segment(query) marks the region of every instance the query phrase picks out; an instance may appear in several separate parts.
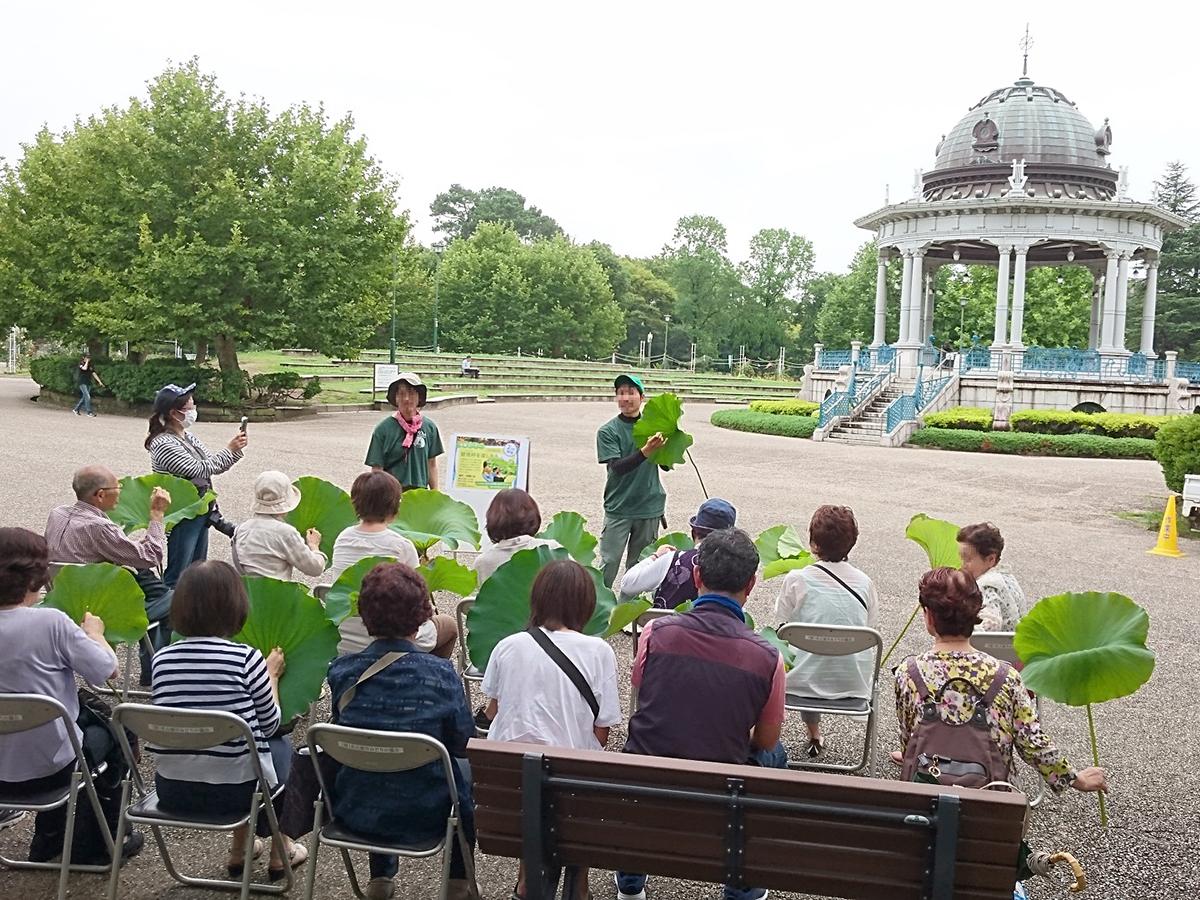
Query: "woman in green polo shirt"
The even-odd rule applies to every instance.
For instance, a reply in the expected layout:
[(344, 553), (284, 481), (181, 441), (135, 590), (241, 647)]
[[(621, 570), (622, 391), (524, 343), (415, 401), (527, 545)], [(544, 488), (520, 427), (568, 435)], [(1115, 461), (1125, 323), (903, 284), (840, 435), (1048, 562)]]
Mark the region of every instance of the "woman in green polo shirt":
[(419, 412), (427, 400), (427, 388), (414, 372), (400, 373), (389, 386), (387, 396), (389, 404), (396, 408), (396, 412), (375, 426), (364, 463), (377, 471), (387, 471), (399, 481), (403, 489), (426, 488), (437, 490), (439, 486), (437, 459), (444, 452), (438, 428), (434, 422)]

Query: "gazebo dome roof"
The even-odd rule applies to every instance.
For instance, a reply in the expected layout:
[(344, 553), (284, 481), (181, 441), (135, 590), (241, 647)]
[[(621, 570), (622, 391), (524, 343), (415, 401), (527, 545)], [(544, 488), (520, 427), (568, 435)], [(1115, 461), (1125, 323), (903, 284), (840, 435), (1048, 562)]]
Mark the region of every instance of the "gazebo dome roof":
[(1009, 182), (1014, 160), (1024, 160), (1024, 173), (1028, 180), (1022, 192), (1027, 195), (1055, 198), (1108, 200), (1116, 197), (1116, 174), (1107, 162), (1113, 136), (1107, 122), (1097, 128), (1060, 92), (1023, 76), (1011, 85), (991, 92), (974, 105), (938, 143), (935, 167), (924, 175), (923, 192), (925, 201), (1006, 196), (1011, 190)]

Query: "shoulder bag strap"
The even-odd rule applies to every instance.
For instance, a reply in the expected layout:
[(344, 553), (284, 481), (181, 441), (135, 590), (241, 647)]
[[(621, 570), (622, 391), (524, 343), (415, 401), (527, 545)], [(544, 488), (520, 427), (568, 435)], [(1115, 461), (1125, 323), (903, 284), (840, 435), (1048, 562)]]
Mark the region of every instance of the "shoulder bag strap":
[(582, 674), (575, 665), (538, 626), (530, 626), (527, 631), (552, 660), (562, 671), (577, 689), (591, 710), (594, 719), (599, 717), (599, 704), (591, 688)]
[(981, 704), (985, 709), (990, 708), (996, 697), (1002, 688), (1005, 682), (1009, 671), (1011, 667), (1009, 663), (1005, 662), (1000, 662), (997, 672), (991, 684), (982, 699)]
[(360, 675), (355, 684), (346, 690), (339, 699), (337, 706), (340, 715), (353, 699), (359, 686), (395, 662), (407, 655), (407, 652), (389, 652), (384, 655), (374, 662)]
[(849, 593), (862, 605), (864, 609), (867, 609), (867, 604), (865, 600), (843, 580), (827, 568), (819, 564), (814, 564), (814, 567), (819, 569), (833, 579), (845, 589)]
[(929, 697), (929, 689), (919, 669), (917, 661), (915, 657), (909, 657), (907, 665), (907, 673), (914, 683), (918, 696), (919, 703), (925, 703)]

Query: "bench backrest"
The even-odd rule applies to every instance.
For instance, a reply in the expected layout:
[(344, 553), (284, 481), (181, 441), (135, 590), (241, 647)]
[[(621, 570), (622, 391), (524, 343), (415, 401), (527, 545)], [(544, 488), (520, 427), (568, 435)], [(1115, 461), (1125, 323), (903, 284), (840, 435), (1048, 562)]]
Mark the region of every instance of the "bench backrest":
[[(547, 858), (554, 865), (586, 865), (721, 884), (735, 871), (743, 885), (837, 897), (904, 900), (932, 897), (959, 900), (1011, 900), (1027, 809), (1023, 795), (702, 762), (475, 740), (468, 746), (473, 775), (479, 845), (486, 854), (521, 858), (523, 843), (545, 841)], [(539, 791), (544, 820), (554, 829), (540, 837), (531, 834), (528, 804), (537, 804)], [(952, 888), (945, 888), (948, 858)]]

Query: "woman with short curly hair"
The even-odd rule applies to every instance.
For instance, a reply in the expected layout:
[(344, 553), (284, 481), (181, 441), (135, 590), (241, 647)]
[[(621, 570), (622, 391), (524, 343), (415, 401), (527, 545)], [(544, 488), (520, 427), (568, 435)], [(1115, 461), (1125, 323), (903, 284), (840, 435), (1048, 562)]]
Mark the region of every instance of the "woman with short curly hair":
[(998, 528), (988, 521), (963, 527), (956, 535), (963, 570), (975, 578), (983, 598), (980, 627), (985, 631), (1014, 631), (1026, 607), (1025, 595), (1014, 576), (999, 565), (1006, 543)]
[(1014, 748), (1042, 777), (1053, 791), (1059, 792), (1070, 786), (1081, 791), (1107, 791), (1106, 772), (1096, 766), (1076, 771), (1043, 731), (1035, 707), (1017, 669), (975, 649), (970, 641), (984, 601), (974, 578), (966, 571), (942, 567), (926, 572), (919, 583), (919, 601), (927, 630), (934, 640), (932, 650), (903, 660), (895, 669), (896, 705), (902, 749), (892, 759), (904, 765), (905, 778), (913, 778), (923, 764), (906, 751), (917, 730), (926, 700), (933, 700), (942, 723), (965, 726), (974, 715), (976, 704), (986, 698), (993, 683), (999, 682), (986, 713), (990, 735), (1007, 767), (1006, 780), (1015, 783)]
[[(422, 733), (438, 739), (447, 749), (453, 759), (462, 826), (472, 847), (474, 843), (474, 806), (464, 768), (467, 742), (475, 729), (458, 674), (449, 661), (419, 650), (415, 642), (418, 631), (433, 613), (430, 592), (421, 575), (408, 565), (396, 563), (379, 565), (365, 577), (359, 594), (359, 615), (373, 642), (360, 652), (339, 657), (331, 663), (328, 678), (332, 696), (333, 722), (347, 726), (375, 730)], [(335, 816), (353, 830), (385, 843), (416, 844), (442, 837), (451, 803), (440, 764), (430, 764), (408, 772), (383, 774), (344, 769), (336, 775), (333, 802)], [(369, 854), (371, 880), (365, 893), (369, 900), (380, 900), (392, 896), (398, 863), (395, 856)], [(466, 897), (466, 863), (455, 841), (450, 868), (450, 898)], [(358, 681), (368, 668), (393, 653), (393, 660), (367, 679)], [(341, 697), (354, 686), (355, 691), (344, 709), (339, 709)]]

